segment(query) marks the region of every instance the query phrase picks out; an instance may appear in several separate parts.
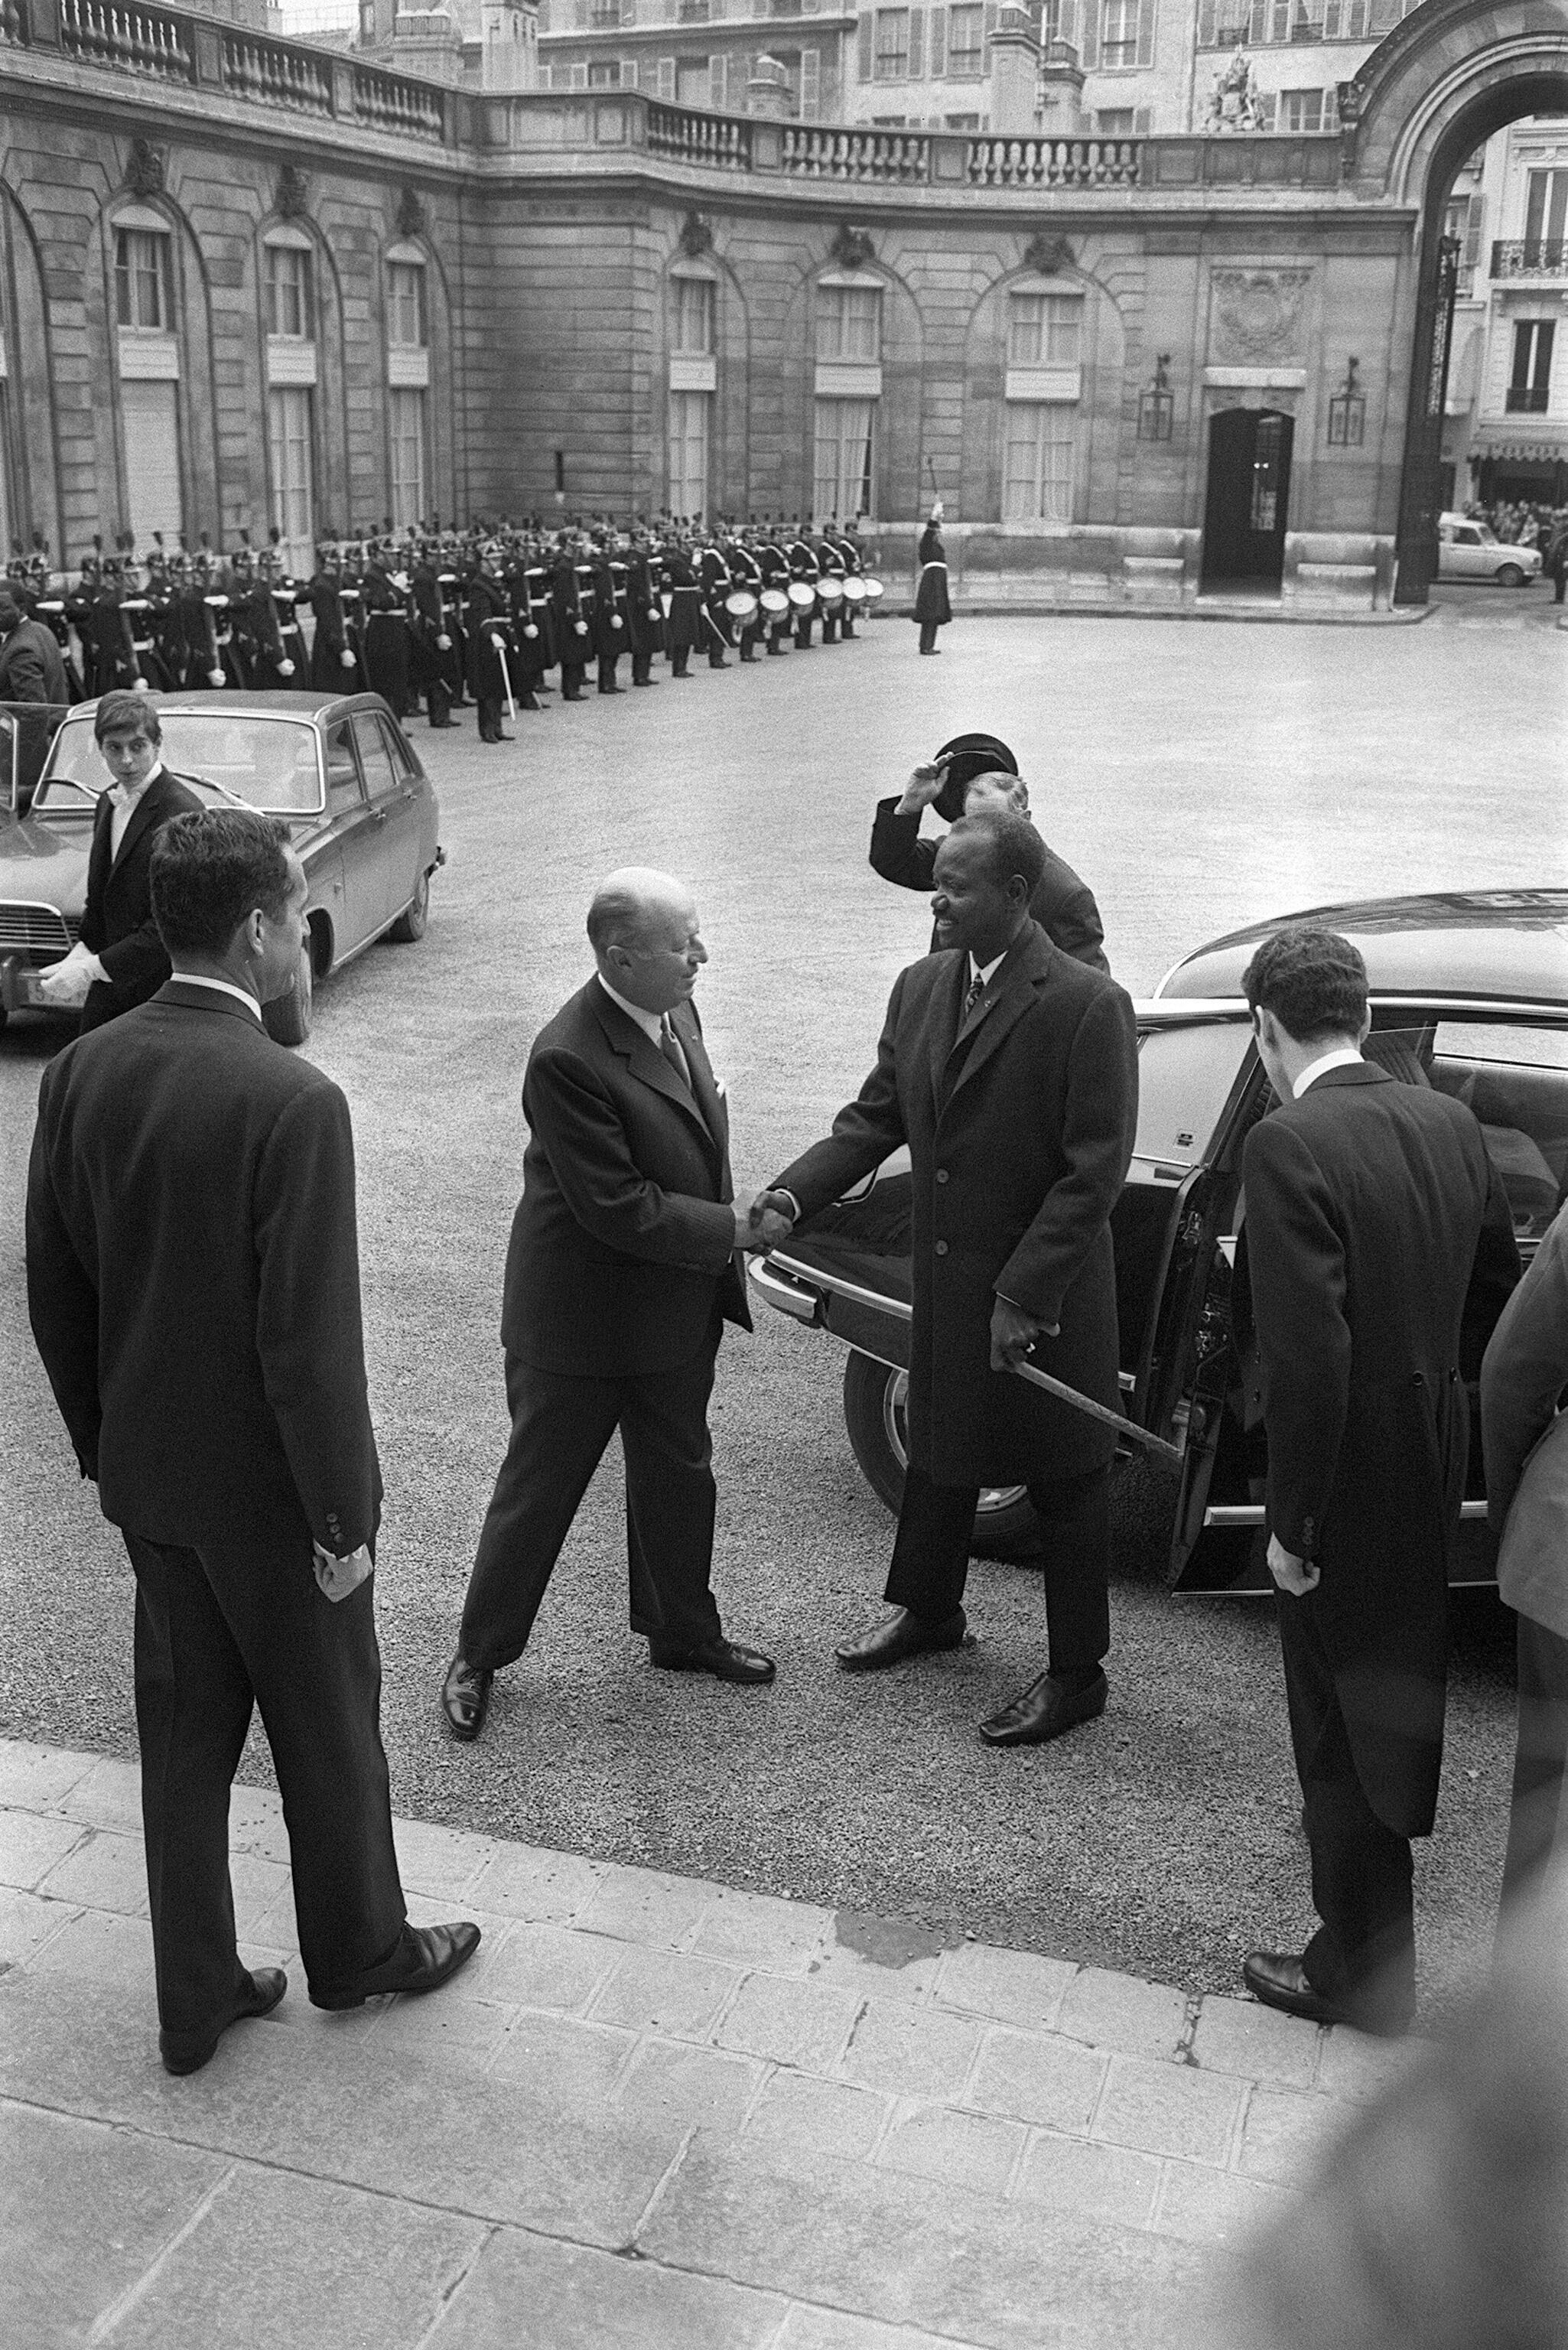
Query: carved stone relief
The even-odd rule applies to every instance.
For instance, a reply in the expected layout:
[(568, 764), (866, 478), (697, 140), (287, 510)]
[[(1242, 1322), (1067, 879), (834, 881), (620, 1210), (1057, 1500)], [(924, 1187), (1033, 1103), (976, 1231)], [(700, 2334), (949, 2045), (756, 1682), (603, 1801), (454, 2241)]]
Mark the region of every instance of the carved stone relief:
[(1262, 270), (1215, 269), (1210, 277), (1210, 364), (1260, 364), (1302, 360), (1305, 333), (1303, 310), (1314, 273), (1308, 268)]

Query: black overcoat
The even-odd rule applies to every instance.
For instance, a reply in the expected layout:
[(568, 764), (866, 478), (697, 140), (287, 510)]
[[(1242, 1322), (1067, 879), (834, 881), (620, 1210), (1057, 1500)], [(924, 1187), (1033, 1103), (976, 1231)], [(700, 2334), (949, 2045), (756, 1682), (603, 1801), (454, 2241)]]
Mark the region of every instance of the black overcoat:
[(829, 1203), (906, 1141), (912, 1156), (912, 1310), (909, 1401), (909, 1453), (939, 1485), (983, 1485), (1068, 1479), (1104, 1465), (1115, 1449), (1114, 1431), (990, 1365), (990, 1320), (999, 1293), (1062, 1333), (1038, 1344), (1038, 1364), (1107, 1408), (1118, 1408), (1118, 1338), (1109, 1216), (1122, 1191), (1135, 1137), (1137, 1091), (1136, 1026), (1131, 1001), (1116, 983), (1062, 954), (1032, 921), (1013, 943), (976, 1012), (960, 1027), (969, 973), (967, 955), (944, 951), (904, 970), (894, 987), (874, 1069), (831, 1133), (776, 1178), (808, 1215)]
[(89, 990), (80, 1023), (84, 1031), (104, 1024), (153, 996), (169, 976), (171, 964), (153, 920), (150, 876), (151, 859), (160, 829), (176, 817), (206, 806), (190, 782), (163, 767), (146, 786), (125, 830), (118, 857), (112, 855), (113, 799), (106, 790), (95, 807), (80, 936), (82, 943), (99, 956), (109, 983), (95, 982)]
[(945, 625), (952, 618), (949, 589), (949, 578), (944, 545), (933, 524), (922, 534), (918, 558), (921, 567), (912, 617), (919, 624)]
[[(1062, 858), (1047, 847), (1045, 868), (1030, 901), (1030, 916), (1065, 954), (1102, 972), (1108, 972), (1101, 919), (1092, 889)], [(896, 796), (878, 801), (874, 818), (868, 861), (880, 877), (898, 886), (929, 894), (934, 887), (934, 865), (940, 840), (920, 836), (920, 812), (900, 815)], [(933, 951), (938, 946), (933, 928)]]
[(1329, 1658), (1358, 1780), (1376, 1815), (1398, 1835), (1429, 1834), (1438, 1794), (1445, 1700), (1448, 1577), (1464, 1490), (1469, 1426), (1460, 1337), (1473, 1279), (1500, 1308), (1520, 1269), (1508, 1206), (1476, 1119), (1465, 1105), (1436, 1089), (1401, 1084), (1378, 1066), (1359, 1061), (1332, 1069), (1252, 1128), (1243, 1152), (1245, 1213), (1242, 1243), (1258, 1350), (1251, 1399), (1268, 1430), (1268, 1526), (1288, 1551), (1316, 1563), (1322, 1579), (1311, 1593), (1281, 1604), (1310, 1610)]

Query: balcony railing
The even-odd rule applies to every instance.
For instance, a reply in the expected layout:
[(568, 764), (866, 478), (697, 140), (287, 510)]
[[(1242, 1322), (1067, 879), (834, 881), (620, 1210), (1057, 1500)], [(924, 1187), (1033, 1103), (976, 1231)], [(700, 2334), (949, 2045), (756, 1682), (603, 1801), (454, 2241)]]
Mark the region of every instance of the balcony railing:
[(888, 184), (924, 183), (930, 174), (930, 140), (923, 135), (882, 130), (848, 130), (802, 124), (786, 124), (783, 134), (783, 169), (786, 173), (802, 178)]
[(989, 187), (1040, 189), (1137, 186), (1139, 179), (1139, 142), (1128, 140), (1063, 139), (1058, 140), (982, 137), (969, 140), (969, 184)]
[(749, 119), (715, 115), (649, 101), (647, 111), (647, 144), (649, 152), (674, 161), (728, 171), (751, 171), (753, 151), (753, 124)]
[(104, 65), (168, 81), (190, 83), (196, 78), (195, 49), (191, 18), (167, 16), (161, 9), (109, 5), (107, 0), (61, 0), (59, 14), (60, 45), (67, 55), (85, 62)]
[(1505, 402), (1506, 411), (1510, 413), (1543, 414), (1548, 411), (1549, 387), (1511, 385), (1506, 389)]
[(1493, 242), (1490, 275), (1493, 279), (1525, 276), (1568, 277), (1568, 241), (1527, 239)]

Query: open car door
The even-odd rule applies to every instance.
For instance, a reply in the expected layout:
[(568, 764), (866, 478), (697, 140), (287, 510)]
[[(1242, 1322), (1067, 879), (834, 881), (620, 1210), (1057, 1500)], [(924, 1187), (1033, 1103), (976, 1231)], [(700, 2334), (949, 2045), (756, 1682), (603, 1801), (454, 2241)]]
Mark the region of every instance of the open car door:
[(57, 731), (69, 712), (69, 705), (0, 702), (0, 779), (3, 783), (5, 812), (16, 819), (26, 816)]

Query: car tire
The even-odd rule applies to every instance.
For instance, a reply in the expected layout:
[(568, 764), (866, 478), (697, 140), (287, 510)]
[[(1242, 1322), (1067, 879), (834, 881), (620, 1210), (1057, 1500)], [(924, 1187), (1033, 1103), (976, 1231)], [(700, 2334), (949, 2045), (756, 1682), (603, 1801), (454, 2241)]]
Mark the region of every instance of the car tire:
[(390, 941), (400, 943), (414, 943), (422, 939), (428, 930), (430, 898), (430, 873), (422, 872), (414, 896), (403, 911), (390, 926), (386, 934)]
[(1513, 563), (1505, 563), (1498, 568), (1494, 576), (1496, 584), (1510, 588), (1521, 587), (1524, 584), (1525, 575), (1521, 567)]
[[(908, 1375), (853, 1349), (846, 1357), (844, 1378), (844, 1409), (846, 1430), (857, 1463), (877, 1495), (895, 1514), (901, 1506), (905, 1476), (904, 1399)], [(1008, 1561), (1038, 1556), (1040, 1542), (1036, 1514), (1023, 1487), (1014, 1486), (982, 1491), (971, 1546), (974, 1555)]]
[(308, 936), (301, 950), (299, 964), (294, 990), (263, 1007), (263, 1020), (269, 1035), (279, 1044), (291, 1047), (304, 1044), (310, 1035), (313, 1018), (314, 941)]

